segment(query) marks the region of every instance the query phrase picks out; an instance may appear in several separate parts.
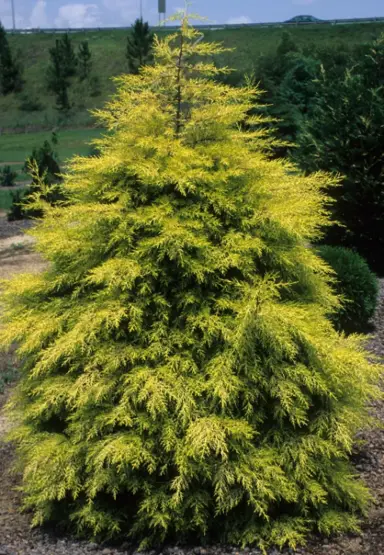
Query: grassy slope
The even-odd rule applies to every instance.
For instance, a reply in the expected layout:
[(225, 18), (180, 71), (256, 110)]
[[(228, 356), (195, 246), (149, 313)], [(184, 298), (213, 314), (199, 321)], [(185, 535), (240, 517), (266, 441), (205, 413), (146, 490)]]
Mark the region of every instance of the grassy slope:
[[(0, 136), (0, 165), (9, 162), (23, 162), (31, 154), (33, 147), (42, 145), (44, 141), (51, 138), (51, 132), (47, 131), (42, 131), (38, 132), (17, 134), (5, 134)], [(102, 129), (63, 129), (58, 132), (58, 138), (59, 142), (56, 148), (58, 152), (60, 164), (64, 164), (66, 160), (75, 154), (83, 155), (87, 155), (90, 149), (89, 142), (94, 138), (100, 136)]]
[[(48, 128), (61, 123), (55, 108), (55, 98), (46, 91), (45, 74), (49, 61), (49, 48), (54, 45), (57, 35), (40, 33), (32, 35), (20, 35), (10, 36), (10, 42), (13, 48), (20, 51), (25, 70), (24, 75), (26, 82), (23, 93), (0, 98), (0, 128), (12, 128), (20, 126), (44, 126)], [(114, 84), (110, 78), (126, 71), (125, 49), (127, 32), (123, 30), (109, 30), (96, 32), (79, 32), (72, 35), (75, 48), (83, 40), (88, 40), (93, 56), (93, 73), (101, 78), (101, 95), (97, 97), (90, 97), (88, 83), (80, 83), (74, 79), (70, 92), (70, 98), (74, 105), (70, 119), (65, 124), (80, 127), (93, 123), (88, 110), (103, 105), (106, 99), (114, 90)], [(254, 62), (261, 53), (267, 53), (275, 49), (283, 31), (283, 28), (241, 28), (227, 30), (205, 31), (206, 40), (223, 41), (227, 46), (236, 48), (235, 52), (224, 54), (220, 62), (242, 72), (251, 70)], [(346, 25), (333, 26), (329, 25), (293, 27), (290, 30), (298, 45), (311, 44), (331, 44), (341, 42), (352, 44), (360, 43), (379, 36), (384, 30), (384, 23)], [(37, 98), (44, 106), (43, 110), (31, 113), (18, 110), (22, 94), (26, 94), (30, 98)]]

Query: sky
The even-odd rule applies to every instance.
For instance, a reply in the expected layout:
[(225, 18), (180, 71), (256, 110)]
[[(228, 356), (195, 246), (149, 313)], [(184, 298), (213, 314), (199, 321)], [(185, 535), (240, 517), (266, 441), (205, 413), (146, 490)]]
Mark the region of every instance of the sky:
[[(284, 21), (296, 15), (312, 15), (321, 19), (334, 19), (376, 17), (384, 17), (384, 0), (193, 0), (190, 10), (208, 18), (207, 23), (218, 24)], [(76, 0), (14, 0), (17, 28), (33, 28), (62, 27), (67, 28), (88, 27), (130, 26), (140, 13), (140, 0), (90, 0), (83, 2)], [(142, 0), (144, 19), (154, 25), (158, 22), (157, 8), (158, 0)], [(0, 0), (0, 19), (6, 28), (12, 28), (12, 15), (11, 0)], [(168, 16), (183, 6), (183, 0), (166, 0)]]

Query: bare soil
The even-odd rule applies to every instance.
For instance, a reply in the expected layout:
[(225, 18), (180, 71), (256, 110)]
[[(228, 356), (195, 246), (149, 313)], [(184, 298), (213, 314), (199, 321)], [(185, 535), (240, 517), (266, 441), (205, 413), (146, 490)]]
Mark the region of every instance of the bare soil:
[[(22, 504), (21, 493), (16, 489), (20, 482), (20, 475), (10, 473), (15, 457), (13, 445), (4, 441), (4, 436), (11, 424), (1, 411), (12, 393), (12, 387), (8, 386), (0, 397), (0, 555), (62, 555), (66, 554), (81, 555), (89, 553), (115, 554), (122, 553), (131, 554), (135, 553), (135, 547), (127, 543), (118, 548), (56, 536), (52, 531), (48, 534), (41, 530), (30, 530), (30, 515), (21, 513), (20, 508)], [(375, 497), (369, 516), (363, 523), (361, 535), (344, 535), (330, 539), (319, 537), (311, 537), (306, 547), (297, 549), (296, 553), (303, 555), (384, 555), (384, 429), (377, 428), (359, 434), (359, 439), (365, 440), (365, 446), (353, 455), (353, 461), (358, 472), (371, 489)], [(29, 227), (31, 222), (10, 224), (0, 217), (0, 279), (26, 271), (39, 272), (45, 267), (44, 263), (31, 248), (32, 239), (21, 234), (21, 230)], [(240, 549), (224, 546), (198, 547), (165, 546), (153, 551), (148, 555), (257, 555), (261, 553), (256, 549)], [(380, 302), (375, 319), (375, 333), (368, 345), (370, 351), (384, 358), (384, 280), (381, 280)], [(0, 354), (0, 375), (15, 361), (12, 354), (5, 356)], [(372, 404), (372, 412), (384, 423), (384, 400)], [(269, 555), (277, 555), (278, 551), (271, 549)], [(296, 552), (290, 549), (283, 552), (292, 554)]]

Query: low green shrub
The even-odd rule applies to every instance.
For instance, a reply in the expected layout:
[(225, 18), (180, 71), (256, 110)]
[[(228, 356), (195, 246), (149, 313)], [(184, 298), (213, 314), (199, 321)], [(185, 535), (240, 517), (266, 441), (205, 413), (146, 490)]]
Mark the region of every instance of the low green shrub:
[(14, 186), (18, 174), (12, 170), (12, 168), (8, 165), (7, 165), (2, 168), (0, 168), (0, 186), (7, 187)]
[(360, 332), (365, 332), (369, 330), (369, 324), (376, 308), (378, 297), (378, 281), (376, 276), (371, 270), (364, 258), (354, 251), (343, 247), (325, 246), (318, 247), (318, 253), (329, 265), (336, 273), (337, 281), (335, 284), (336, 293), (344, 298), (345, 301), (339, 311), (332, 315), (332, 319), (336, 329), (347, 333)]
[(27, 217), (23, 208), (22, 203), (24, 199), (25, 193), (25, 189), (19, 190), (11, 191), (12, 203), (10, 208), (7, 214), (8, 221), (13, 221), (25, 219)]

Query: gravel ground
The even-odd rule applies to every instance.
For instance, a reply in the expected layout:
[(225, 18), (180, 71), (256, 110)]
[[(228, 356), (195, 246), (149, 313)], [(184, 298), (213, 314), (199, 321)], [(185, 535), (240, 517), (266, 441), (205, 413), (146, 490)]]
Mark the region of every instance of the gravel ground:
[[(127, 554), (131, 555), (135, 554), (135, 547), (127, 543), (117, 548), (93, 543), (76, 541), (70, 538), (55, 537), (53, 532), (47, 534), (40, 530), (30, 530), (30, 515), (20, 513), (21, 495), (15, 488), (20, 482), (20, 477), (9, 472), (14, 458), (14, 451), (11, 445), (1, 441), (1, 437), (10, 425), (1, 413), (1, 409), (10, 395), (12, 388), (8, 387), (3, 394), (0, 394), (0, 555), (81, 555), (97, 553), (107, 555)], [(283, 551), (287, 554), (298, 553), (302, 555), (384, 555), (384, 430), (374, 429), (360, 434), (360, 438), (365, 440), (365, 447), (353, 457), (356, 468), (374, 493), (376, 500), (367, 519), (363, 522), (363, 531), (360, 536), (346, 535), (331, 539), (316, 537), (310, 538), (306, 547), (294, 551), (290, 549)], [(260, 551), (256, 549), (241, 549), (223, 546), (205, 547), (193, 547), (167, 546), (149, 552), (145, 555), (259, 555)], [(384, 280), (381, 280), (380, 303), (375, 320), (375, 334), (369, 345), (370, 350), (384, 358)], [(12, 238), (6, 241), (0, 241), (0, 249), (18, 242), (13, 236), (20, 233), (21, 227), (0, 223), (0, 239)], [(13, 265), (9, 268), (10, 272), (23, 271), (28, 263), (28, 253), (23, 253), (21, 249), (13, 253)], [(384, 402), (377, 402), (372, 405), (372, 410), (384, 423)], [(5, 370), (10, 360), (0, 354), (0, 373)], [(268, 555), (277, 555), (279, 551), (272, 549)], [(14, 263), (17, 258), (20, 263), (18, 269)], [(36, 268), (36, 261), (32, 258), (32, 266)]]

